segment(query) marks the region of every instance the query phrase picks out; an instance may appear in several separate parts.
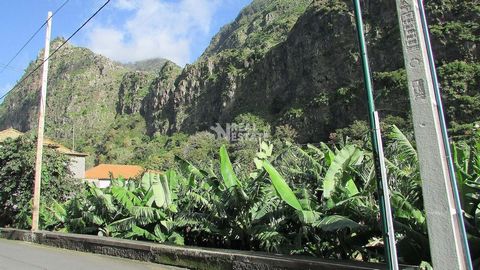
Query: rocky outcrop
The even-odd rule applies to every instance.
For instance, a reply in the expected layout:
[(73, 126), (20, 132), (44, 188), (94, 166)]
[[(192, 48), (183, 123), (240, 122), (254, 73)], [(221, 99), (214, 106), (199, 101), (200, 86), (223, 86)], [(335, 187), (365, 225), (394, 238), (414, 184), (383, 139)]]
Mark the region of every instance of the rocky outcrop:
[(246, 50), (255, 51), (259, 53), (264, 53), (277, 44), (283, 42), (288, 35), (292, 27), (312, 2), (312, 0), (280, 1), (261, 0), (254, 0), (251, 4), (244, 8), (237, 17), (234, 22), (223, 27), (218, 34), (214, 36), (211, 43), (202, 56), (201, 59), (212, 56), (225, 50)]
[[(290, 124), (300, 132), (302, 141), (318, 140), (325, 137), (336, 128), (343, 127), (355, 120), (364, 116), (363, 91), (359, 81), (361, 74), (355, 31), (354, 19), (350, 11), (351, 7), (342, 1), (314, 1), (299, 18), (292, 16), (287, 21), (293, 21), (292, 28), (279, 35), (278, 43), (269, 47), (269, 39), (258, 42), (252, 47), (248, 46), (249, 42), (240, 38), (246, 30), (254, 27), (267, 24), (278, 24), (277, 19), (285, 20), (281, 11), (301, 9), (306, 2), (300, 2), (281, 7), (275, 4), (273, 10), (262, 10), (268, 5), (262, 1), (255, 1), (252, 5), (241, 13), (234, 23), (225, 27), (213, 40), (211, 45), (197, 63), (186, 68), (177, 80), (174, 98), (170, 100), (169, 108), (174, 107), (174, 122), (169, 131), (179, 131), (192, 132), (206, 129), (218, 122), (228, 122), (241, 113), (253, 113), (266, 119), (274, 125), (283, 124)], [(372, 63), (375, 71), (398, 69), (403, 60), (400, 55), (399, 44), (392, 46), (392, 42), (386, 42), (387, 38), (398, 35), (398, 31), (394, 26), (395, 10), (393, 5), (385, 1), (378, 5), (370, 5), (367, 14), (385, 10), (368, 22), (370, 30), (368, 38), (373, 52), (378, 55)], [(253, 31), (246, 36), (255, 36), (258, 32)], [(341, 89), (346, 89), (347, 93), (342, 93)], [(247, 24), (245, 17), (249, 19)]]
[[(273, 127), (287, 124), (298, 130), (300, 142), (324, 140), (336, 129), (346, 127), (355, 120), (367, 120), (366, 105), (354, 18), (350, 1), (334, 1), (316, 0), (312, 1), (255, 1), (248, 7), (244, 9), (233, 23), (224, 27), (213, 39), (211, 44), (196, 63), (185, 68), (177, 80), (173, 97), (168, 104), (168, 115), (173, 113), (168, 132), (181, 131), (190, 133), (208, 128), (218, 122), (229, 122), (241, 113), (252, 113), (269, 121)], [(409, 104), (400, 45), (400, 37), (395, 4), (390, 1), (364, 1), (363, 13), (371, 67), (374, 73), (376, 102), (383, 118), (394, 117), (409, 120)], [(445, 5), (438, 1), (431, 1), (427, 7), (431, 10), (430, 24), (439, 66), (453, 60), (478, 61), (478, 51), (474, 36), (478, 28), (472, 28), (474, 8), (464, 3)], [(451, 48), (446, 48), (444, 44), (452, 44), (452, 38), (447, 22), (438, 19), (439, 15), (446, 18), (459, 11), (457, 6), (464, 6), (467, 14), (453, 24), (464, 29), (463, 42), (458, 42)], [(447, 105), (452, 101), (447, 97)]]
[(149, 92), (149, 87), (152, 82), (153, 76), (149, 73), (141, 71), (134, 71), (126, 73), (123, 77), (119, 89), (117, 107), (117, 114), (130, 114), (139, 113), (142, 105), (142, 101)]
[(181, 72), (181, 68), (172, 62), (167, 61), (161, 69), (156, 78), (155, 77), (149, 87), (149, 92), (142, 101), (141, 115), (145, 118), (147, 125), (147, 130), (150, 135), (156, 132), (166, 133), (170, 130), (174, 129), (175, 115), (174, 110), (173, 101), (175, 89), (175, 81)]

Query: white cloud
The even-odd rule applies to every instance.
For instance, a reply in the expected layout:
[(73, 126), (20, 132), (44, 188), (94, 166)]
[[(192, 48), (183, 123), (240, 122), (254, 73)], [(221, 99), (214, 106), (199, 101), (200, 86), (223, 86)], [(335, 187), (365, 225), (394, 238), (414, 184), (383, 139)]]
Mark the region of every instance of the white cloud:
[(116, 0), (113, 6), (116, 10), (129, 13), (122, 25), (114, 25), (96, 24), (91, 28), (87, 38), (87, 46), (96, 52), (121, 62), (128, 62), (157, 57), (163, 57), (182, 65), (191, 62), (191, 49), (195, 44), (196, 39), (209, 34), (213, 16), (219, 5), (219, 0), (181, 0), (177, 1), (165, 0)]
[(119, 9), (127, 10), (131, 10), (135, 9), (135, 2), (132, 0), (115, 0), (113, 3), (116, 8)]

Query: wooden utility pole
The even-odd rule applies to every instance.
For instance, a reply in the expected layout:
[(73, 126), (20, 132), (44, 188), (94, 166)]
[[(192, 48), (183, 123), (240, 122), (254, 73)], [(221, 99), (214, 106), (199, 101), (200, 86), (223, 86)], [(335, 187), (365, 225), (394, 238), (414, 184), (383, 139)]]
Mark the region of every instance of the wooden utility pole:
[(434, 67), (429, 58), (426, 27), (422, 20), (423, 2), (416, 0), (396, 0), (405, 63), (408, 81), (408, 86), (416, 140), (420, 164), (420, 170), (424, 203), (427, 219), (428, 232), (432, 259), (434, 269), (446, 269), (451, 270), (470, 269), (468, 246), (463, 232), (461, 211), (460, 206), (456, 204), (456, 187), (452, 183), (446, 153), (445, 137), (442, 131), (438, 103), (434, 89), (434, 78), (431, 71)]
[(52, 12), (48, 12), (47, 23), (46, 36), (44, 54), (44, 58), (42, 80), (40, 100), (39, 109), (38, 132), (37, 137), (37, 148), (36, 157), (35, 172), (34, 187), (32, 217), (32, 231), (37, 231), (39, 222), (40, 197), (41, 185), (42, 163), (43, 146), (44, 128), (45, 117), (46, 99), (47, 84), (48, 74), (48, 62), (50, 47)]

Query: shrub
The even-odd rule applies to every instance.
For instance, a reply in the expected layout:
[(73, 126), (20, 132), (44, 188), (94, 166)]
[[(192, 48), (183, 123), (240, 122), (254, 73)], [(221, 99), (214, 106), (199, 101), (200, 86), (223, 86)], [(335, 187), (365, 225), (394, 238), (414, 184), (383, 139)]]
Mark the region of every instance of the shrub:
[[(35, 141), (33, 137), (23, 136), (14, 140), (8, 139), (0, 144), (0, 226), (8, 226), (24, 228), (29, 228), (31, 213), (31, 201), (33, 194), (33, 187), (35, 159)], [(42, 203), (47, 204), (53, 200), (64, 201), (71, 196), (75, 189), (77, 184), (75, 183), (67, 166), (68, 158), (52, 149), (44, 148), (42, 172)]]

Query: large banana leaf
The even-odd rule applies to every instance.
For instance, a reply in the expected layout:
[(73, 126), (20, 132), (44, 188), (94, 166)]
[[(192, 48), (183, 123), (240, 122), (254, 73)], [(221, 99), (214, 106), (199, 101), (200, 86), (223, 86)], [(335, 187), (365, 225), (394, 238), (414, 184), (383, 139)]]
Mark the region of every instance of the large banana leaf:
[(111, 192), (114, 198), (118, 201), (128, 210), (130, 210), (134, 205), (138, 205), (142, 202), (141, 201), (134, 193), (130, 191), (126, 188), (121, 186), (114, 186), (111, 188)]
[(188, 175), (197, 177), (202, 178), (208, 176), (208, 173), (204, 171), (199, 169), (192, 164), (186, 160), (178, 156), (175, 156), (175, 161), (180, 164), (180, 166), (183, 172), (187, 172), (186, 173), (185, 177), (189, 176)]
[(320, 213), (318, 212), (309, 210), (307, 211), (303, 210), (305, 211), (297, 211), (297, 213), (299, 216), (300, 221), (304, 224), (308, 224), (309, 225), (314, 223), (317, 222), (320, 216)]
[(237, 176), (236, 176), (234, 171), (230, 160), (226, 149), (224, 145), (222, 145), (220, 149), (221, 173), (223, 179), (226, 187), (229, 189), (235, 186), (240, 183), (239, 182)]
[(263, 166), (269, 175), (272, 182), (278, 194), (281, 198), (283, 200), (288, 204), (297, 210), (302, 211), (302, 207), (299, 201), (291, 189), (283, 178), (275, 168), (266, 160), (263, 162)]
[(145, 172), (141, 180), (141, 186), (144, 191), (148, 192), (150, 190), (151, 186), (151, 182), (152, 174), (148, 172)]
[(323, 194), (326, 199), (330, 198), (332, 193), (334, 190), (337, 183), (337, 179), (342, 177), (338, 177), (338, 174), (343, 173), (350, 164), (360, 158), (362, 152), (358, 148), (353, 145), (347, 145), (338, 152), (335, 156), (330, 166), (327, 171), (327, 172), (323, 181)]
[(338, 215), (331, 215), (333, 216), (328, 216), (313, 225), (324, 231), (326, 231), (330, 232), (348, 228), (353, 231), (357, 230), (363, 227), (362, 226), (362, 225), (346, 217)]
[(388, 135), (388, 137), (398, 144), (398, 155), (400, 155), (402, 159), (406, 160), (410, 160), (414, 162), (418, 161), (417, 152), (414, 147), (404, 134), (394, 125), (392, 125), (392, 127), (391, 131)]
[[(325, 154), (325, 159), (326, 161), (329, 166), (333, 163), (335, 156), (334, 152), (328, 147), (328, 145), (322, 142), (320, 144), (320, 148), (322, 149)], [(311, 147), (310, 147), (311, 149), (313, 148)]]
[(171, 204), (172, 203), (170, 189), (168, 181), (167, 174), (166, 176), (165, 174), (160, 176), (160, 179), (163, 191), (164, 191), (165, 199), (165, 203), (167, 206)]
[(147, 205), (151, 205), (151, 201), (152, 199), (157, 207), (165, 206), (169, 204), (171, 200), (171, 196), (169, 187), (168, 180), (165, 175), (161, 175), (157, 173), (152, 173), (146, 172), (142, 178), (142, 182), (141, 183), (142, 187), (146, 192), (147, 196), (150, 196), (150, 190), (153, 197), (151, 197), (147, 203)]
[(111, 223), (107, 226), (109, 231), (112, 232), (119, 232), (124, 231), (131, 230), (132, 227), (137, 224), (137, 220), (132, 216), (128, 216), (128, 217), (121, 219), (115, 221)]
[(396, 217), (407, 219), (412, 219), (416, 221), (418, 225), (424, 225), (425, 221), (425, 216), (423, 212), (411, 205), (403, 195), (398, 192), (392, 192), (391, 195), (391, 201), (392, 205), (395, 210), (394, 212)]
[(142, 237), (149, 240), (154, 241), (160, 241), (162, 240), (155, 235), (151, 233), (147, 230), (142, 228), (135, 225), (133, 225), (130, 232), (125, 235), (125, 238), (130, 238), (137, 239), (138, 237)]
[(89, 192), (95, 199), (96, 200), (102, 204), (102, 205), (108, 212), (113, 213), (117, 211), (118, 210), (115, 206), (112, 201), (112, 197), (110, 194), (106, 194), (99, 188), (93, 185), (89, 186)]
[(165, 193), (163, 187), (161, 183), (157, 182), (157, 183), (152, 184), (152, 188), (154, 200), (157, 207), (162, 207), (165, 203), (166, 202)]
[(176, 190), (179, 184), (176, 172), (175, 171), (170, 169), (166, 172), (165, 173), (166, 178), (167, 176), (169, 187), (169, 189), (172, 191)]

